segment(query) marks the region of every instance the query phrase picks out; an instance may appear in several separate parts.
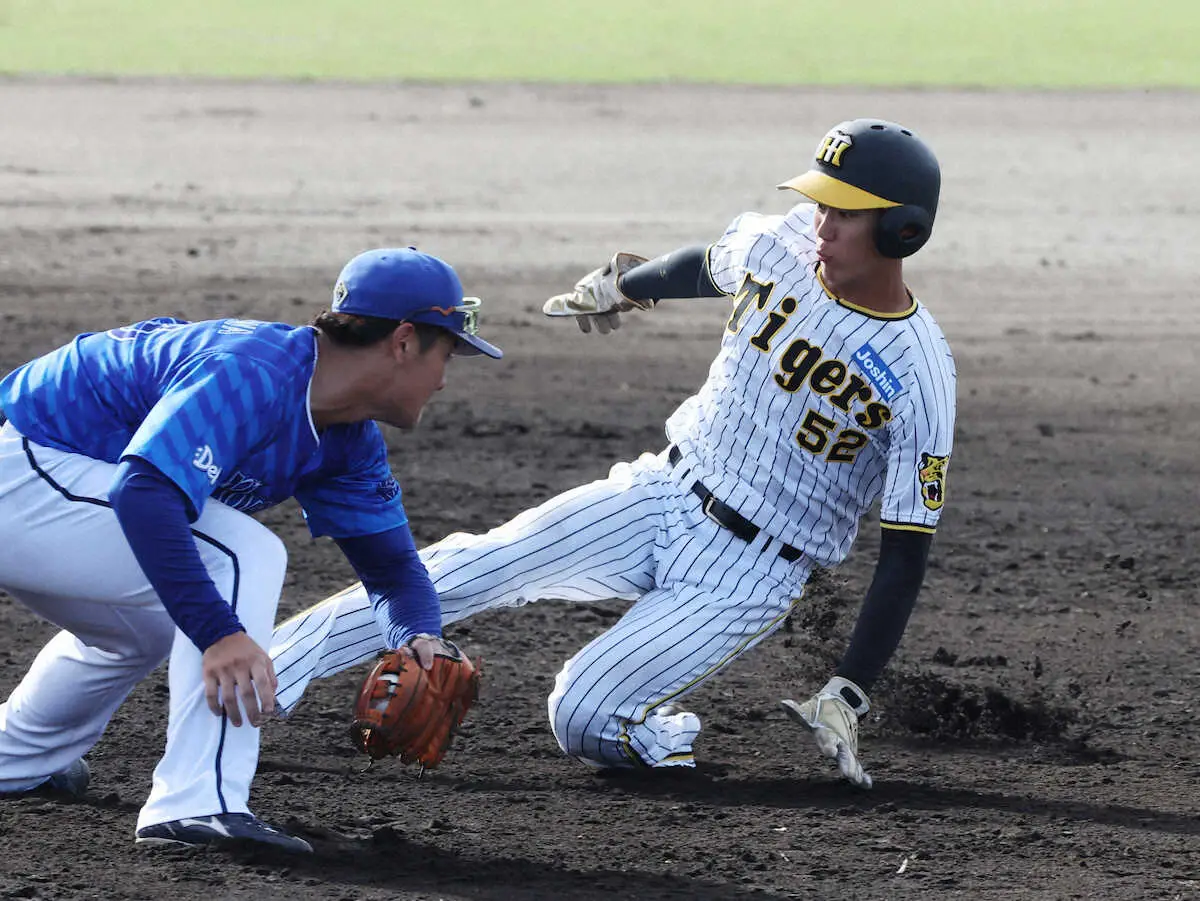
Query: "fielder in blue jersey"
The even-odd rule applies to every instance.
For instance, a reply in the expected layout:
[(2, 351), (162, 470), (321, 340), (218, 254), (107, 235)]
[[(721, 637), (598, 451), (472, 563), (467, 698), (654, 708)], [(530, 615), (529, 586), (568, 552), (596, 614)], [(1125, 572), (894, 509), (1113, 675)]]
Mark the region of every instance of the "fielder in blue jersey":
[(250, 515), (294, 496), (302, 507), (313, 536), (332, 536), (370, 590), (379, 627), (392, 647), (407, 647), (425, 665), (442, 645), (438, 598), (416, 550), (377, 420), (411, 430), (434, 392), (443, 387), (447, 362), (455, 354), (502, 354), (475, 333), (479, 299), (466, 297), (454, 269), (435, 257), (405, 248), (368, 251), (349, 261), (336, 282), (331, 305), (307, 326), (233, 319), (191, 323), (163, 317), (84, 336), (11, 372), (0, 384), (0, 402), (7, 420), (0, 432), (0, 587), (63, 630), (48, 643), (0, 710), (0, 793), (47, 788), (82, 795), (90, 776), (83, 755), (99, 740), (112, 715), (136, 683), (169, 656), (170, 705), (166, 747), (136, 826), (137, 843), (194, 845), (239, 840), (310, 852), (308, 843), (261, 822), (247, 806), (257, 760), (260, 724), (275, 710), (276, 675), (266, 650), (287, 565), (284, 545)]

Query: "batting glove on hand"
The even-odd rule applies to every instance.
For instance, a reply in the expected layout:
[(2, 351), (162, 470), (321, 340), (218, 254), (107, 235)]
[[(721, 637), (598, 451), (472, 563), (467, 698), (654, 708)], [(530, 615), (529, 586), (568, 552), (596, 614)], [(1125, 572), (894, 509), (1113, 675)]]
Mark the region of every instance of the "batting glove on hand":
[(634, 309), (648, 310), (653, 308), (655, 300), (639, 301), (626, 297), (617, 286), (617, 280), (632, 268), (647, 262), (647, 258), (626, 252), (617, 252), (606, 265), (593, 271), (578, 281), (571, 292), (553, 296), (546, 301), (543, 307), (544, 314), (553, 317), (574, 316), (583, 333), (591, 333), (593, 322), (600, 334), (607, 334), (620, 326), (620, 313)]
[(870, 789), (873, 783), (870, 776), (859, 763), (857, 746), (858, 718), (868, 712), (870, 707), (866, 694), (852, 682), (836, 675), (813, 697), (801, 704), (789, 699), (782, 700), (781, 704), (790, 717), (810, 730), (822, 754), (836, 761), (842, 776), (853, 784), (864, 789)]

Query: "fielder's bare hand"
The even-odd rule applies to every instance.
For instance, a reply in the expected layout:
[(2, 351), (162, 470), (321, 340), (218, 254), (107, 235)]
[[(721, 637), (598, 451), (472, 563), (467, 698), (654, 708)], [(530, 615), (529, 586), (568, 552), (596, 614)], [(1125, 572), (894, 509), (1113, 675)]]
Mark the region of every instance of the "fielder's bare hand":
[(639, 301), (626, 297), (617, 285), (618, 279), (632, 268), (647, 262), (647, 258), (626, 252), (617, 252), (606, 265), (593, 271), (578, 281), (571, 292), (553, 296), (544, 303), (543, 310), (545, 315), (555, 317), (574, 316), (581, 330), (586, 333), (592, 332), (593, 324), (600, 334), (607, 334), (620, 327), (620, 313), (635, 309), (650, 310), (656, 301)]
[(250, 725), (258, 727), (275, 711), (275, 694), (278, 682), (270, 656), (244, 632), (236, 632), (220, 639), (207, 648), (202, 657), (202, 675), (208, 707), (216, 715), (226, 714), (233, 726), (241, 726), (243, 721), (239, 700)]
[(844, 678), (835, 676), (813, 697), (801, 704), (789, 699), (782, 700), (781, 704), (790, 717), (810, 730), (821, 753), (835, 761), (842, 776), (854, 785), (864, 789), (872, 788), (872, 779), (859, 762), (857, 745), (858, 719), (870, 710), (866, 694), (852, 682)]

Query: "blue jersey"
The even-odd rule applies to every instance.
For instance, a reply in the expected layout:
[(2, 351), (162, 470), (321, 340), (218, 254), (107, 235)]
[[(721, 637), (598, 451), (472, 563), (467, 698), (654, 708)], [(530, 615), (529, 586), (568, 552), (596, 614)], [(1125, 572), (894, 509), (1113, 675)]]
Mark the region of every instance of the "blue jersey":
[(311, 418), (307, 397), (317, 358), (316, 333), (311, 327), (231, 319), (192, 323), (170, 318), (158, 318), (101, 333), (90, 333), (13, 371), (0, 382), (0, 406), (19, 431), (36, 443), (115, 464), (127, 457), (143, 458), (179, 487), (187, 499), (192, 519), (198, 517), (208, 496), (250, 514), (295, 496), (305, 511), (311, 533), (339, 538), (374, 534), (406, 524), (399, 486), (391, 475), (383, 436), (374, 422), (334, 425), (318, 433)]

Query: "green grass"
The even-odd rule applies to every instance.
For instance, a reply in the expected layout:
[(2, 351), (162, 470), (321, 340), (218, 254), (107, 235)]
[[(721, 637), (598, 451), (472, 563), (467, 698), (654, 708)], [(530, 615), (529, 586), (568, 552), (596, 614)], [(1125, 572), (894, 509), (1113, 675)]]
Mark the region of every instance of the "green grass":
[(635, 82), (682, 81), (792, 85), (897, 85), (1011, 87), (1200, 87), (1200, 36), (1193, 0), (721, 0), (265, 0), (0, 0), (0, 72), (293, 78)]

